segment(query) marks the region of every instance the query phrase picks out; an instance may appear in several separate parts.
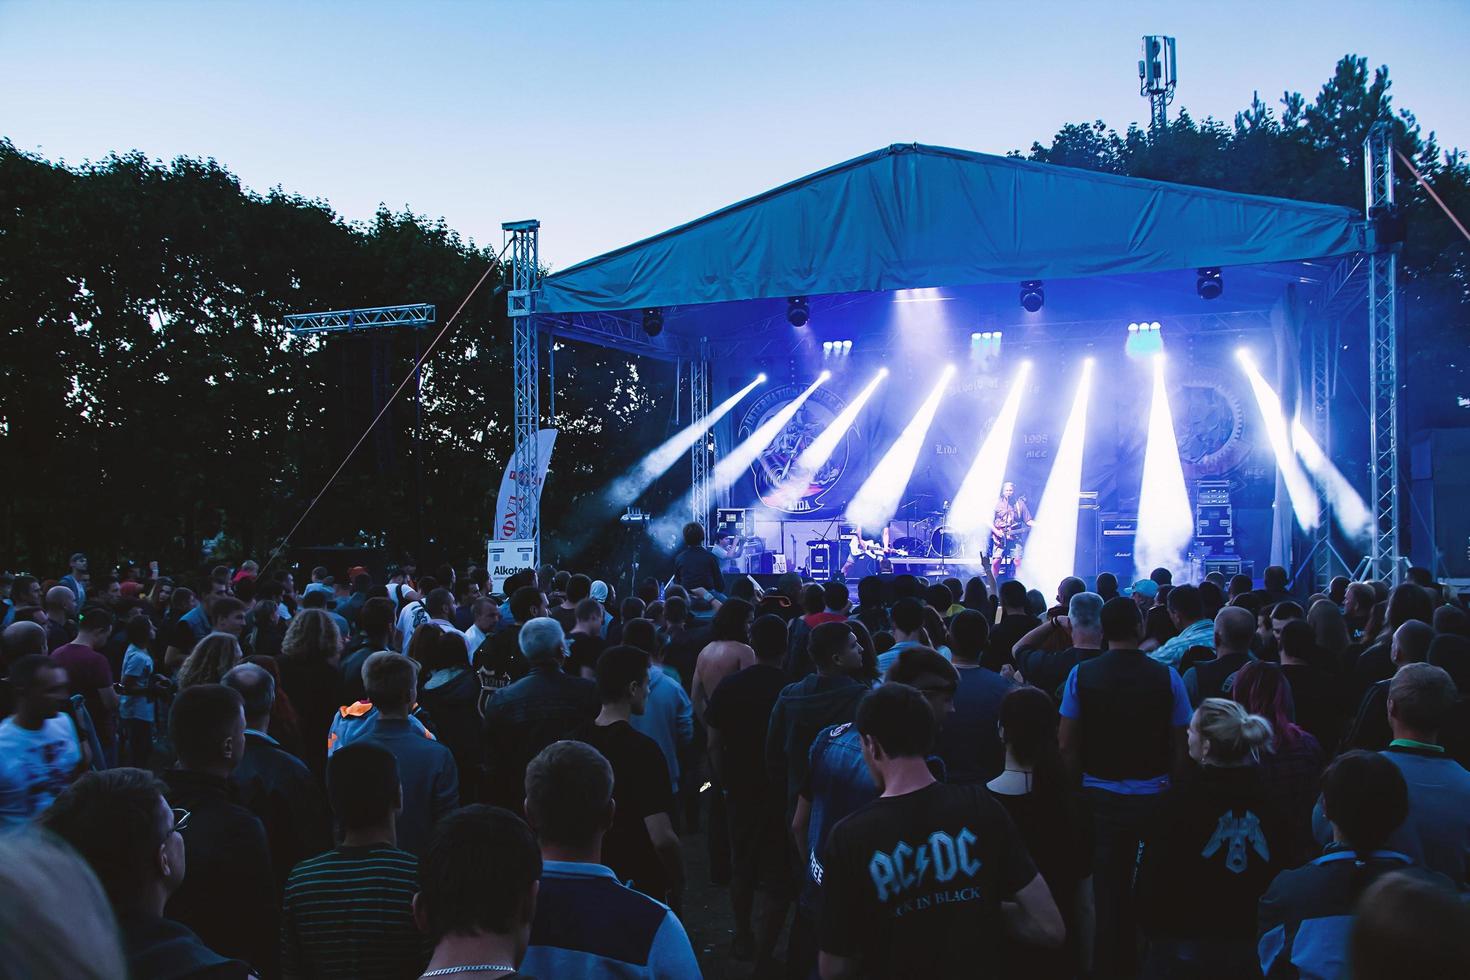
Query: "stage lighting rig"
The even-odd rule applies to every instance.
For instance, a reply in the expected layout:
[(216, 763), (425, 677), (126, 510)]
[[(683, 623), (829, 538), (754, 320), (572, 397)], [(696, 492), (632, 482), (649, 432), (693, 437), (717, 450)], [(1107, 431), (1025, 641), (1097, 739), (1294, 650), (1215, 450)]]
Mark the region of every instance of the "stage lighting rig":
[(1044, 294), (1043, 282), (1039, 280), (1029, 280), (1021, 282), (1019, 302), (1023, 309), (1031, 313), (1038, 312), (1044, 304), (1045, 299)]
[(788, 299), (787, 319), (791, 325), (798, 328), (806, 325), (810, 319), (810, 311), (807, 296), (795, 296)]
[(1205, 300), (1212, 300), (1218, 298), (1223, 293), (1223, 281), (1221, 271), (1218, 267), (1205, 267), (1199, 269), (1196, 289), (1199, 296)]
[(657, 337), (663, 329), (663, 315), (661, 310), (656, 308), (650, 308), (643, 311), (642, 320), (642, 329), (649, 338)]

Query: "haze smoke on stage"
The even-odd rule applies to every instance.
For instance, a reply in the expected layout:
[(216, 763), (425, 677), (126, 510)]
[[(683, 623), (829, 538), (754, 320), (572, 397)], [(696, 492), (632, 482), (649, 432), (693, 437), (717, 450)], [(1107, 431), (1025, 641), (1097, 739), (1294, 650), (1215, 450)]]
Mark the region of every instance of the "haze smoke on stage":
[(1293, 420), (1291, 431), (1294, 449), (1310, 473), (1323, 488), (1339, 527), (1349, 536), (1364, 541), (1370, 536), (1373, 522), (1371, 512), (1362, 498), (1343, 475), (1332, 463), (1298, 419)]
[(1140, 496), (1134, 555), (1138, 578), (1145, 578), (1156, 566), (1168, 569), (1177, 577), (1183, 577), (1188, 570), (1186, 553), (1194, 533), (1194, 518), (1184, 478), (1167, 392), (1163, 354), (1154, 357), (1154, 381)]
[(714, 424), (731, 410), (756, 387), (765, 382), (766, 376), (763, 372), (743, 388), (729, 397), (706, 415), (679, 432), (650, 453), (626, 473), (611, 483), (604, 492), (604, 499), (613, 509), (621, 509), (636, 501), (649, 486), (672, 467)]
[[(734, 484), (765, 448), (771, 444), (810, 396), (831, 377), (830, 371), (823, 371), (807, 388), (718, 461), (710, 476), (710, 494), (717, 494)], [(666, 515), (653, 523), (649, 530), (655, 540), (670, 545), (678, 543), (683, 523), (690, 519), (692, 491), (683, 496)]]
[(1030, 586), (1048, 590), (1075, 571), (1079, 502), (1093, 361), (1090, 357), (1084, 360), (1081, 376), (1063, 435), (1034, 520), (1034, 526), (1024, 551), (1017, 577)]
[(926, 434), (955, 370), (955, 365), (946, 366), (933, 389), (901, 434), (874, 468), (849, 505), (846, 514), (849, 520), (863, 528), (878, 528), (887, 522), (896, 512), (925, 440)]
[(1030, 372), (1031, 361), (1022, 361), (1002, 408), (955, 495), (949, 521), (961, 536), (969, 536), (969, 553), (974, 554), (982, 553), (986, 535), (981, 532), (990, 527), (995, 503), (999, 496), (1009, 455), (1019, 408)]
[(1290, 431), (1279, 397), (1260, 373), (1248, 350), (1237, 350), (1237, 358), (1248, 378), (1263, 419), (1269, 442), (1280, 474), (1285, 484), (1298, 525), (1304, 529), (1316, 528), (1320, 520), (1319, 504), (1310, 482), (1301, 468), (1292, 447)]
[(807, 487), (811, 479), (831, 457), (851, 427), (857, 416), (878, 386), (888, 375), (888, 370), (885, 366), (815, 440), (807, 446), (794, 462), (774, 495), (778, 502), (793, 502), (800, 497)]

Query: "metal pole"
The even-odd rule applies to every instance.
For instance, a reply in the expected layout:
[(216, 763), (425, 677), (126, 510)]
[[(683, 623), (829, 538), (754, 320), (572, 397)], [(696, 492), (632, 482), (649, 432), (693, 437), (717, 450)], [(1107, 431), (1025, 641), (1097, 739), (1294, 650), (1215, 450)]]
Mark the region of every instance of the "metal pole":
[(1401, 578), (1399, 528), (1400, 522), (1397, 375), (1398, 320), (1397, 307), (1397, 246), (1378, 243), (1371, 222), (1394, 204), (1391, 129), (1388, 122), (1375, 123), (1364, 143), (1366, 205), (1369, 219), (1369, 348), (1370, 442), (1373, 527), (1370, 534), (1369, 567), (1371, 575), (1396, 585)]
[(539, 287), (539, 220), (504, 223), (503, 230), (511, 234), (512, 288), (506, 295), (512, 329), (515, 416), (513, 465), (516, 489), (515, 537), (534, 542), (534, 563), (540, 564), (539, 495), (539, 354), (535, 316), (536, 297)]
[[(711, 462), (710, 443), (713, 437), (713, 432), (702, 433), (691, 449), (691, 520), (708, 530), (710, 506), (710, 488)], [(691, 422), (705, 417), (709, 412), (708, 344), (702, 338), (698, 355), (689, 361)]]

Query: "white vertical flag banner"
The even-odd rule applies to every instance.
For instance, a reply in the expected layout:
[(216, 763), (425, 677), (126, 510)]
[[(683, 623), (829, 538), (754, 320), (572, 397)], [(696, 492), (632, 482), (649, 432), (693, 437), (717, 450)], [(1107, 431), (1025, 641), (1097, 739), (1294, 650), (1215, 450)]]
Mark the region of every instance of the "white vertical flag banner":
[[(514, 539), (516, 535), (516, 515), (519, 502), (517, 494), (516, 476), (514, 468), (515, 459), (513, 454), (505, 470), (499, 492), (493, 534), (493, 539), (498, 541)], [(538, 491), (543, 487), (557, 434), (557, 429), (539, 429), (537, 454), (538, 470), (535, 483)]]

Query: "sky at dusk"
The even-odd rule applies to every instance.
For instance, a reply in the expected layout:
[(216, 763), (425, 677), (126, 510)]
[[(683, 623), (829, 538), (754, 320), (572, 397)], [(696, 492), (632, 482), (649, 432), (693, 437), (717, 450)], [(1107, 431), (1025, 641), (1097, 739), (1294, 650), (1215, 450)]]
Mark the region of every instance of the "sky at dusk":
[(1352, 52), (1390, 67), (1396, 106), (1411, 109), (1445, 146), (1470, 147), (1470, 87), (1464, 83), (1464, 44), (1470, 37), (1470, 2), (1188, 2), (890, 3), (421, 2), (411, 3), (0, 2), (0, 134), (23, 150), (72, 164), (135, 148), (154, 158), (214, 157), (258, 192), (274, 186), (324, 200), (351, 221), (370, 217), (380, 203), (439, 218), (481, 244), (500, 243), (500, 222), (533, 217), (542, 220), (542, 260), (559, 269), (831, 164), (895, 142), (922, 142), (1000, 153), (1048, 140), (1063, 123), (1101, 119), (1120, 129), (1148, 115), (1135, 78), (1140, 35), (1157, 32), (1178, 37), (1180, 85), (1175, 107), (1228, 120), (1258, 92), (1274, 104), (1286, 89), (1314, 96), (1340, 56)]

